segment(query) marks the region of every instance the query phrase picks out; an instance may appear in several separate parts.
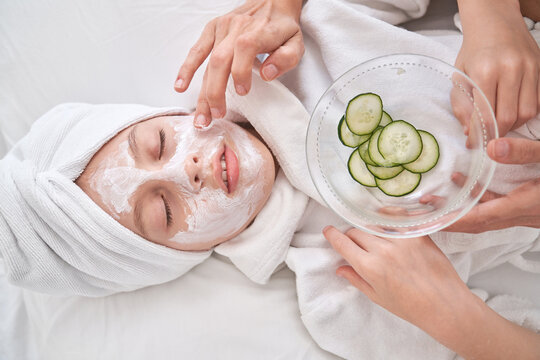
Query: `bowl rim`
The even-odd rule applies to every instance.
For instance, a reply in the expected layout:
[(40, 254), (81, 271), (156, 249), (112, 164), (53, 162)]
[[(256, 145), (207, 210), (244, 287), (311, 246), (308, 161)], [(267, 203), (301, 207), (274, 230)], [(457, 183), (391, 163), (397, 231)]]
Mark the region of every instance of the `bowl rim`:
[[(471, 210), (476, 205), (487, 189), (493, 177), (496, 167), (496, 163), (488, 156), (486, 151), (488, 142), (499, 137), (497, 121), (492, 107), (484, 93), (478, 85), (469, 76), (459, 69), (443, 60), (427, 55), (412, 53), (393, 53), (372, 58), (356, 65), (339, 75), (327, 88), (319, 98), (310, 115), (310, 119), (307, 127), (305, 141), (305, 155), (309, 173), (312, 181), (318, 193), (326, 205), (330, 209), (343, 220), (349, 224), (373, 235), (390, 238), (409, 238), (427, 235), (437, 232), (455, 223)], [(432, 224), (437, 226), (429, 226), (420, 231), (416, 230), (411, 232), (402, 232), (398, 230), (411, 225), (397, 226), (388, 226), (397, 231), (394, 233), (383, 233), (362, 225), (356, 224), (337, 211), (329, 202), (319, 187), (314, 175), (315, 168), (310, 163), (309, 135), (314, 123), (314, 116), (323, 99), (334, 87), (341, 80), (356, 69), (372, 62), (375, 62), (386, 58), (390, 59), (396, 56), (422, 58), (449, 67), (462, 76), (473, 85), (480, 95), (481, 99), (488, 105), (488, 115), (493, 123), (493, 138), (486, 141), (486, 147), (482, 146), (483, 155), (486, 159), (487, 176), (480, 190), (474, 198), (465, 206), (449, 221), (437, 225), (437, 220), (447, 215), (455, 212), (456, 210), (451, 211), (433, 219), (427, 220), (421, 224)], [(478, 182), (475, 181), (472, 185), (473, 188)]]

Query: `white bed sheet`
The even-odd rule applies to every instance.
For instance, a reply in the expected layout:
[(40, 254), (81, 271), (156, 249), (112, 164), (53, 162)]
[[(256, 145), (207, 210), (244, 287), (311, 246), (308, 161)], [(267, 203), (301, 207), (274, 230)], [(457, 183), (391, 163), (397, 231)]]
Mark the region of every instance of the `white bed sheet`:
[[(19, 330), (8, 339), (13, 346), (0, 353), (0, 359), (42, 359), (46, 360), (99, 359), (131, 359), (135, 360), (160, 359), (308, 359), (323, 360), (336, 358), (318, 347), (308, 334), (300, 320), (300, 315), (297, 304), (293, 273), (287, 268), (278, 271), (267, 285), (258, 285), (250, 281), (224, 258), (214, 256), (185, 276), (160, 286), (146, 288), (138, 291), (101, 298), (59, 298), (12, 288), (13, 294), (19, 294), (23, 309), (16, 315), (19, 319)], [(29, 345), (33, 346), (33, 352), (25, 352)], [(36, 342), (28, 345), (28, 338)]]
[[(161, 359), (184, 358), (207, 359), (334, 359), (315, 344), (301, 323), (296, 297), (293, 272), (285, 268), (275, 274), (268, 285), (260, 286), (249, 281), (225, 259), (214, 256), (186, 276), (164, 285), (100, 299), (70, 298), (53, 298), (11, 287), (0, 276), (0, 359)], [(29, 0), (24, 2), (0, 1), (0, 156), (27, 131), (37, 117), (58, 103), (79, 101), (97, 103), (126, 102), (162, 106), (177, 105), (189, 107), (195, 103), (201, 74), (197, 75), (187, 95), (178, 95), (171, 88), (179, 65), (207, 21), (235, 7), (243, 0), (220, 0), (201, 2), (185, 0), (70, 0), (43, 1)], [(531, 299), (540, 305), (540, 279), (504, 264), (473, 278), (472, 284), (497, 293), (511, 293)], [(434, 0), (427, 17), (405, 25), (414, 30), (448, 29), (455, 8), (452, 0)]]

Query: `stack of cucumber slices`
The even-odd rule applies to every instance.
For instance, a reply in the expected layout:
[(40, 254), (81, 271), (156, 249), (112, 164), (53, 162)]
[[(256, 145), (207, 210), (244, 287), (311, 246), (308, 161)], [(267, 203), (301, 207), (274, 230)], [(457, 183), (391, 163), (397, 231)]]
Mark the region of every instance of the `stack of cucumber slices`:
[(387, 195), (399, 197), (408, 194), (415, 190), (421, 181), (421, 174), (430, 170), (437, 164), (439, 157), (439, 146), (433, 135), (423, 130), (417, 130), (414, 126), (403, 120), (393, 121), (390, 115), (383, 110), (383, 104), (381, 98), (375, 93), (364, 93), (358, 95), (349, 101), (345, 114), (341, 119), (338, 126), (338, 135), (341, 142), (348, 147), (355, 148), (348, 161), (349, 172), (354, 180), (367, 187), (377, 187)]

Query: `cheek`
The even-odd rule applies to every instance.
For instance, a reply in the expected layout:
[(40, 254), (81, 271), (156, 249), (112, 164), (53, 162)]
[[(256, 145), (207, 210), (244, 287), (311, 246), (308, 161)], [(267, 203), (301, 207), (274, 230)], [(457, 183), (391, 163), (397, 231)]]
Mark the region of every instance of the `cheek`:
[(260, 166), (260, 170), (257, 177), (258, 178), (254, 180), (260, 182), (262, 187), (262, 192), (263, 194), (260, 199), (261, 206), (265, 203), (269, 196), (273, 187), (275, 181), (276, 173), (276, 169), (274, 159), (270, 151), (260, 142), (257, 150), (262, 160), (261, 161), (262, 166)]
[(218, 190), (207, 188), (203, 188), (200, 193), (185, 201), (188, 214), (186, 218), (187, 231), (180, 231), (169, 240), (181, 244), (207, 243), (232, 236), (247, 224), (250, 220), (257, 209), (256, 196), (252, 196), (252, 192), (245, 192), (232, 198), (227, 196), (222, 190)]

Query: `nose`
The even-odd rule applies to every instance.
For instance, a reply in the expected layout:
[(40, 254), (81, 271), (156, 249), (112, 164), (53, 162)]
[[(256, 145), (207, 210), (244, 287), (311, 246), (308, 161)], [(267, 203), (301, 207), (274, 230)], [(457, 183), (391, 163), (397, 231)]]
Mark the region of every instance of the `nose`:
[(201, 164), (200, 157), (196, 154), (191, 154), (187, 156), (185, 163), (185, 170), (188, 177), (191, 185), (195, 192), (200, 191), (203, 181), (202, 177)]

